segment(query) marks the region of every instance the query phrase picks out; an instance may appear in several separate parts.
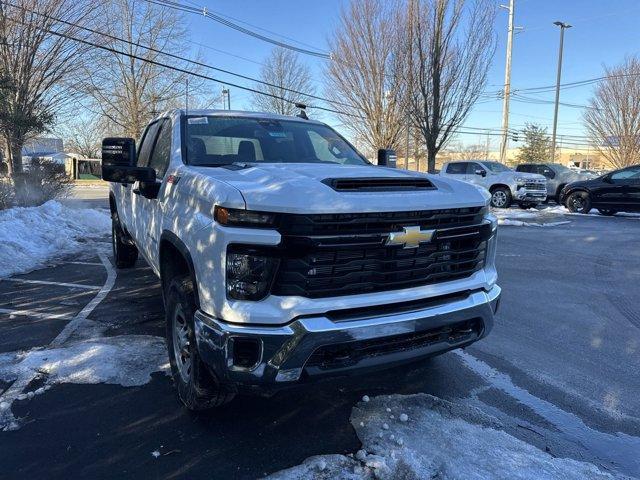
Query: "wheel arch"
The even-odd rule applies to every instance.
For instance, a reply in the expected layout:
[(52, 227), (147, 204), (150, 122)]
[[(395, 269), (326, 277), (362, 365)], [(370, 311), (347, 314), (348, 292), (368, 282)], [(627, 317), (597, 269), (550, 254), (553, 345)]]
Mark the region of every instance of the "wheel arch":
[(509, 186), (505, 184), (501, 183), (498, 183), (491, 185), (488, 192), (493, 193), (496, 189), (500, 188), (504, 188), (508, 190), (511, 194), (511, 190)]
[(196, 273), (193, 261), (189, 250), (182, 240), (171, 231), (165, 230), (161, 235), (159, 245), (159, 257), (160, 275), (163, 297), (171, 279), (178, 275), (184, 275), (188, 274), (193, 282), (196, 305), (199, 309), (200, 304), (199, 299), (199, 292)]

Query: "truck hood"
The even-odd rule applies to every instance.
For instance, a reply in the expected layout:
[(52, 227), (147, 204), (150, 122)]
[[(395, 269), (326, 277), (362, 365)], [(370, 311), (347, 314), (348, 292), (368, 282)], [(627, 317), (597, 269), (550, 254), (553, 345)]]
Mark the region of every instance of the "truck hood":
[[(349, 166), (326, 164), (280, 163), (276, 164), (263, 164), (236, 169), (221, 167), (187, 167), (198, 174), (217, 179), (237, 189), (245, 199), (246, 209), (279, 212), (308, 213), (372, 212), (456, 208), (482, 205), (486, 205), (486, 198), (478, 189), (468, 184), (435, 176), (397, 169), (372, 166)], [(436, 188), (432, 190), (368, 191), (349, 192), (337, 191), (330, 185), (322, 182), (327, 179), (354, 179), (357, 178), (428, 178)]]

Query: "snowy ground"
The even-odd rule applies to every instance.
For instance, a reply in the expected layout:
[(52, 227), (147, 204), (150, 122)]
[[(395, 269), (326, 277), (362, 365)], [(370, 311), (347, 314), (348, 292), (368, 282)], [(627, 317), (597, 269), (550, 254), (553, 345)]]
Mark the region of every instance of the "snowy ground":
[(557, 479), (572, 480), (626, 478), (601, 471), (591, 464), (568, 459), (556, 458), (504, 432), (498, 420), (467, 404), (450, 402), (427, 394), (379, 396), (371, 399), (367, 396), (353, 409), (351, 422), (362, 443), (362, 449), (352, 455), (328, 455), (311, 457), (302, 464), (270, 476), (270, 480), (338, 479), (462, 479), (469, 480), (506, 479)]
[[(134, 269), (115, 272), (108, 256), (108, 213), (102, 209), (75, 209), (53, 202), (40, 207), (0, 213), (0, 269), (18, 260), (9, 280), (0, 278), (0, 431), (0, 463), (7, 478), (257, 478), (272, 472), (274, 479), (590, 479), (624, 478), (622, 473), (640, 475), (639, 384), (640, 318), (634, 287), (640, 279), (639, 217), (572, 216), (562, 208), (496, 211), (503, 225), (554, 225), (533, 237), (526, 228), (506, 228), (499, 237), (498, 260), (504, 302), (492, 334), (463, 352), (452, 352), (419, 366), (285, 392), (271, 399), (241, 398), (214, 413), (188, 414), (178, 404), (167, 371), (159, 282), (142, 262)], [(33, 233), (22, 251), (6, 239)], [(55, 261), (54, 267), (16, 275)]]
[[(514, 207), (507, 209), (492, 209), (492, 213), (497, 217), (499, 225), (512, 226), (552, 227), (570, 223), (572, 217), (583, 215), (572, 213), (565, 207), (560, 205), (550, 205), (539, 208), (522, 209), (518, 207)], [(632, 219), (640, 219), (640, 214), (622, 212), (615, 215)], [(587, 215), (590, 217), (609, 218), (601, 215), (595, 209)]]
[(92, 240), (109, 233), (111, 226), (109, 212), (104, 210), (68, 207), (57, 201), (50, 201), (40, 206), (23, 208), (18, 207), (0, 211), (0, 278), (19, 273), (23, 273), (45, 265), (66, 254), (86, 248), (88, 243)]

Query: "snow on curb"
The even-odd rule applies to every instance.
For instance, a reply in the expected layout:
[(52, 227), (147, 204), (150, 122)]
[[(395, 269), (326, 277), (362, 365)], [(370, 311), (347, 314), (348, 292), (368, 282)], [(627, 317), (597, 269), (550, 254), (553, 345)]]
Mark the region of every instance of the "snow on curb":
[[(0, 380), (7, 382), (17, 381), (21, 378), (42, 378), (42, 386), (36, 390), (20, 395), (16, 400), (28, 400), (48, 390), (53, 385), (62, 383), (95, 384), (99, 383), (118, 384), (126, 387), (143, 385), (151, 381), (151, 374), (158, 371), (169, 372), (168, 359), (164, 339), (160, 337), (141, 335), (127, 335), (111, 337), (95, 338), (55, 348), (35, 349), (25, 352), (15, 352), (0, 354)], [(0, 430), (13, 430), (19, 428), (19, 424), (12, 415), (10, 402), (3, 402), (0, 406)]]
[(54, 200), (37, 207), (17, 207), (0, 211), (0, 278), (26, 272), (41, 266), (54, 259), (80, 249), (85, 242), (108, 234), (111, 227), (110, 216), (106, 210), (70, 208)]
[[(354, 456), (330, 455), (311, 457), (302, 464), (267, 477), (273, 480), (320, 479), (383, 479), (412, 478), (467, 479), (556, 479), (571, 480), (620, 478), (601, 471), (591, 464), (570, 459), (556, 458), (502, 431), (498, 420), (469, 405), (449, 402), (427, 394), (381, 396), (358, 404), (352, 412), (351, 421), (362, 443), (362, 448)], [(384, 429), (386, 423), (390, 428)]]

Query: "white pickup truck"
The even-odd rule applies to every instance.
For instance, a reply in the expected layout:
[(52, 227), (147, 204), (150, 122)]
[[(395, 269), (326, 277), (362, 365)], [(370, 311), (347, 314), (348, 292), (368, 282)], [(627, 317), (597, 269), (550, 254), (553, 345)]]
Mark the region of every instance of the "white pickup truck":
[(378, 166), (371, 164), (340, 135), (323, 123), (301, 118), (256, 113), (206, 110), (188, 112), (177, 110), (162, 114), (147, 127), (136, 150), (133, 138), (108, 138), (103, 141), (103, 178), (111, 182), (114, 260), (119, 268), (133, 267), (139, 253), (161, 279), (166, 315), (168, 353), (179, 398), (190, 409), (210, 408), (227, 402), (238, 392), (270, 393), (284, 386), (329, 375), (340, 375), (407, 362), (471, 344), (489, 333), (500, 298), (495, 262), (497, 220), (487, 210), (488, 199), (473, 185), (388, 167), (395, 158), (391, 150), (378, 151)]
[(459, 161), (445, 163), (440, 172), (441, 176), (472, 183), (489, 191), (491, 195), (491, 206), (497, 208), (507, 208), (516, 201), (521, 208), (529, 208), (545, 201), (547, 196), (546, 178), (538, 174), (519, 172), (513, 170), (501, 163), (493, 161)]

